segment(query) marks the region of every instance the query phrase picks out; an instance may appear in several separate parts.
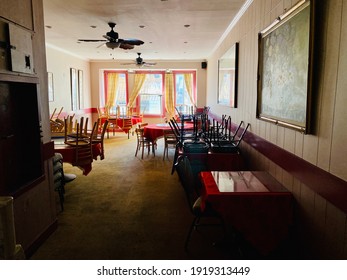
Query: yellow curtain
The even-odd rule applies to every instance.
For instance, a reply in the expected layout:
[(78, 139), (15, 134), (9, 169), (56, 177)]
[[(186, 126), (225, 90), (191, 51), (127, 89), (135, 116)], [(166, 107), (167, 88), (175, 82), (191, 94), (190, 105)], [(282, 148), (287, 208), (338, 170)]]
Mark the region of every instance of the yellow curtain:
[(191, 102), (195, 107), (196, 105), (196, 103), (194, 99), (192, 85), (192, 73), (184, 73), (184, 77), (186, 89), (188, 93)]
[(118, 73), (107, 73), (107, 99), (105, 107), (109, 109), (108, 110), (114, 106), (116, 102), (117, 98), (117, 92), (118, 80), (119, 76)]
[(175, 112), (174, 93), (174, 89), (173, 74), (171, 73), (166, 73), (165, 76), (165, 104), (166, 110), (168, 114), (168, 118), (171, 118), (175, 116)]
[(144, 83), (146, 78), (146, 74), (135, 74), (134, 81), (134, 87), (132, 92), (129, 98), (128, 105), (127, 103), (128, 108), (133, 107), (133, 106), (138, 95)]

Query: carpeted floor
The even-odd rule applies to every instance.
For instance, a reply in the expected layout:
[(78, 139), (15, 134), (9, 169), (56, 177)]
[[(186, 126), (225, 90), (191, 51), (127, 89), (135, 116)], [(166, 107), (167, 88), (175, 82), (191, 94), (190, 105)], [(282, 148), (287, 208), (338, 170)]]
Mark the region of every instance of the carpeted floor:
[(227, 246), (212, 246), (214, 242), (221, 240), (223, 231), (217, 227), (207, 227), (193, 233), (188, 250), (184, 250), (184, 243), (188, 229), (193, 218), (188, 208), (184, 193), (176, 173), (171, 176), (173, 150), (168, 151), (170, 160), (163, 160), (163, 139), (159, 140), (155, 156), (145, 154), (143, 161), (140, 155), (135, 158), (136, 137), (131, 135), (129, 140), (126, 134), (120, 132), (105, 141), (105, 159), (93, 162), (93, 169), (88, 176), (83, 176), (81, 170), (68, 164), (63, 165), (65, 172), (77, 174), (77, 178), (66, 185), (65, 210), (58, 215), (58, 228), (34, 254), (30, 259), (37, 260), (60, 260), (75, 259), (88, 260), (122, 259), (126, 260), (167, 259), (179, 260), (184, 259), (233, 259), (238, 258), (237, 250), (233, 250)]

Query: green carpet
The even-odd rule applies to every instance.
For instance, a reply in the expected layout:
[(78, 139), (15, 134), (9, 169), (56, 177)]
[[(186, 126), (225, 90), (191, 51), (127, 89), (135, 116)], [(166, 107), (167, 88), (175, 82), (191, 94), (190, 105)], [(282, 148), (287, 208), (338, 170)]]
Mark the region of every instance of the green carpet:
[[(211, 243), (222, 239), (222, 231), (217, 227), (207, 227), (193, 233), (188, 251), (184, 251), (184, 243), (188, 229), (193, 218), (188, 208), (184, 193), (176, 173), (171, 175), (172, 160), (174, 151), (169, 149), (169, 160), (163, 160), (163, 139), (159, 139), (155, 157), (146, 153), (142, 161), (140, 154), (135, 158), (136, 137), (131, 135), (129, 140), (125, 133), (117, 132), (115, 136), (110, 135), (110, 139), (105, 139), (105, 159), (94, 161), (92, 170), (88, 176), (82, 175), (82, 171), (68, 164), (63, 165), (66, 173), (73, 173), (78, 176), (75, 180), (66, 184), (64, 211), (58, 214), (58, 228), (33, 255), (30, 259), (37, 260), (51, 259), (56, 260), (79, 259), (83, 260), (112, 259), (137, 260), (156, 259), (226, 259), (233, 258), (234, 253), (225, 248), (215, 247)], [(59, 204), (57, 199), (57, 208)]]

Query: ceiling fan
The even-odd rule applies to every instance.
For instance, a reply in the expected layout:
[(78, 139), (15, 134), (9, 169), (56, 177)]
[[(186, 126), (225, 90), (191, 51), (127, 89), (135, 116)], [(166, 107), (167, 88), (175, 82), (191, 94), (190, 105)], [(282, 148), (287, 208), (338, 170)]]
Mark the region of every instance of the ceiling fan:
[(141, 58), (141, 53), (137, 53), (138, 56), (134, 62), (130, 63), (122, 63), (122, 65), (133, 65), (133, 64), (140, 67), (144, 66), (148, 67), (156, 65), (156, 63), (151, 63), (143, 61), (142, 56)]
[(140, 45), (144, 44), (144, 42), (138, 39), (120, 39), (118, 33), (114, 31), (114, 26), (115, 28), (116, 23), (112, 22), (107, 23), (111, 29), (111, 30), (104, 35), (102, 36), (107, 40), (91, 39), (78, 39), (79, 42), (105, 42), (106, 46), (111, 49), (117, 48), (121, 48), (126, 50), (131, 49), (133, 49), (135, 45)]

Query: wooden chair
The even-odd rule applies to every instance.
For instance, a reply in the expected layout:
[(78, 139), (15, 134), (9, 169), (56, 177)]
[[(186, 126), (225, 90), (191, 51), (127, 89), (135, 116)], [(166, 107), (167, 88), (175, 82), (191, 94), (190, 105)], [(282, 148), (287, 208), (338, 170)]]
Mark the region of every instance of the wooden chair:
[(138, 123), (138, 128), (143, 128), (149, 124), (147, 123)]
[(164, 130), (164, 144), (163, 161), (165, 158), (165, 153), (168, 160), (169, 159), (168, 155), (168, 151), (169, 147), (176, 148), (177, 143), (177, 139), (175, 134), (170, 130)]
[(121, 129), (126, 132), (127, 132), (128, 136), (128, 140), (129, 139), (130, 133), (132, 129), (132, 122), (131, 118), (123, 118), (123, 121)]
[(76, 157), (75, 162), (71, 165), (80, 166), (81, 166), (92, 163), (93, 161), (92, 141), (93, 136), (96, 130), (96, 127), (97, 123), (95, 122), (93, 126), (92, 132), (89, 139), (87, 140), (87, 144), (83, 144), (83, 142), (78, 142), (77, 140), (76, 153)]
[[(148, 150), (148, 154), (150, 153), (150, 149), (153, 144), (151, 141), (144, 136), (144, 129), (142, 128), (136, 128), (135, 131), (137, 138), (137, 144), (136, 148), (135, 157), (137, 156), (138, 152), (141, 148), (142, 152), (141, 160), (142, 158), (143, 160), (144, 153), (144, 149), (147, 148)], [(153, 148), (153, 152), (155, 156), (155, 152)]]
[(104, 138), (106, 131), (108, 127), (108, 120), (105, 120), (100, 127), (99, 123), (101, 122), (100, 119), (99, 119), (97, 123), (97, 131), (98, 132), (94, 133), (94, 137), (92, 139), (92, 144), (100, 144), (101, 146), (101, 150), (100, 159), (103, 160), (104, 158)]
[(78, 120), (80, 121), (75, 120), (74, 124), (72, 126), (72, 121), (71, 119), (67, 125), (66, 123), (65, 127), (68, 129), (65, 129), (67, 133), (66, 132), (65, 138), (68, 138), (73, 141), (73, 138), (80, 138), (78, 139), (86, 138), (86, 139), (90, 138), (90, 131), (88, 131), (88, 124), (89, 118), (84, 118), (83, 116)]
[(80, 123), (76, 121), (75, 123), (72, 123), (72, 120), (68, 118), (66, 119), (64, 119), (64, 143), (70, 145), (74, 145), (79, 144), (76, 142), (80, 142), (81, 145), (82, 143), (83, 142), (87, 142), (87, 139), (82, 139), (80, 129)]
[(79, 126), (81, 125), (77, 122), (76, 136), (74, 137), (69, 137), (66, 133), (65, 140), (65, 144), (76, 147), (75, 148), (75, 156), (74, 160), (71, 164), (74, 166), (81, 166), (89, 164), (93, 162), (92, 141), (94, 134), (96, 131), (97, 126), (97, 122), (94, 123), (94, 124), (91, 132), (89, 138), (84, 137), (86, 136), (79, 137), (80, 130)]

